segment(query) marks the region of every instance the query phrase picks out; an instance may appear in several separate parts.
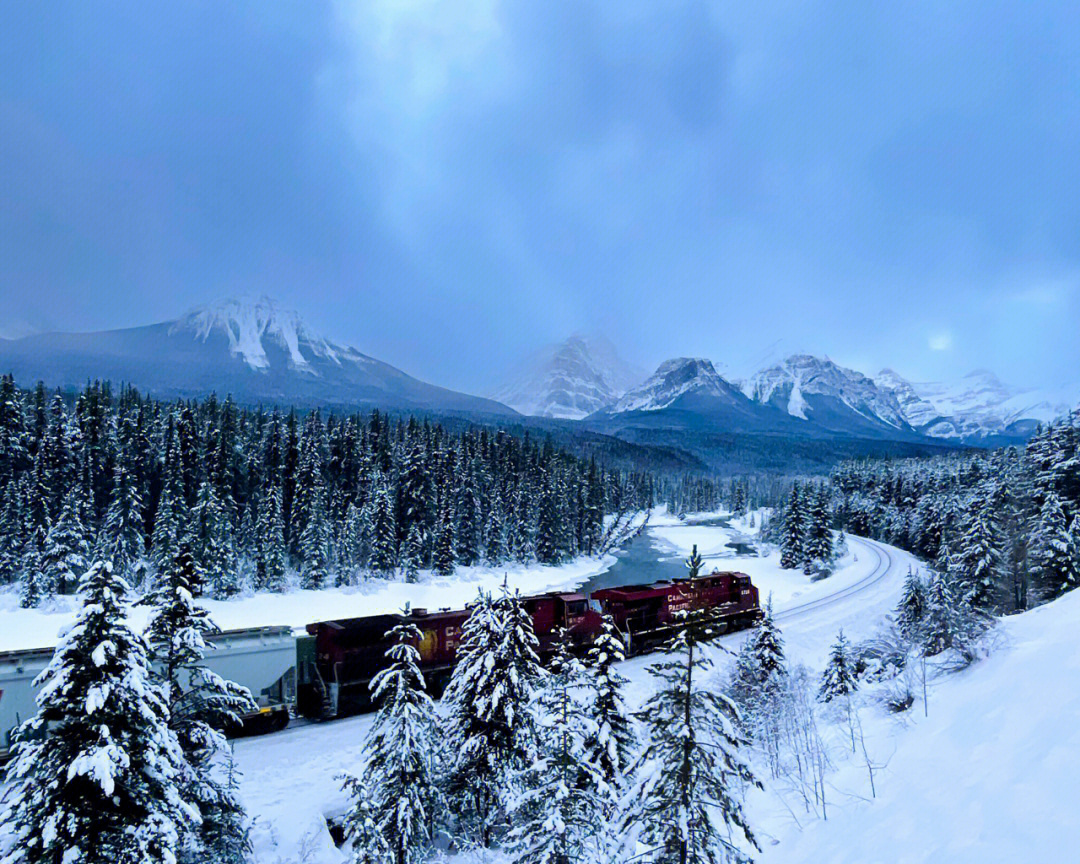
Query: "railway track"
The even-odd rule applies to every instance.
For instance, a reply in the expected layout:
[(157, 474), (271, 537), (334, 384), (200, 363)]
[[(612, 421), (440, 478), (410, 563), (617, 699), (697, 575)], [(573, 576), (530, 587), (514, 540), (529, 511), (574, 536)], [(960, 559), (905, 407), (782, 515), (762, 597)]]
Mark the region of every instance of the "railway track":
[(863, 538), (849, 536), (847, 540), (876, 555), (876, 562), (870, 573), (864, 577), (832, 593), (774, 613), (774, 620), (779, 622), (791, 619), (801, 615), (834, 605), (860, 593), (876, 585), (889, 575), (894, 565), (894, 559), (888, 548)]

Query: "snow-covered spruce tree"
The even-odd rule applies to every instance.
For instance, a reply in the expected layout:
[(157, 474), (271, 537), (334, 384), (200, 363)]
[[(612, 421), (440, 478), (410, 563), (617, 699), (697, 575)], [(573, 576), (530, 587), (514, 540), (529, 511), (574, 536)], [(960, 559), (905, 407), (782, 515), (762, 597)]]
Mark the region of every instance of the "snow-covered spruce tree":
[(394, 859), (377, 823), (375, 799), (364, 779), (348, 775), (341, 775), (343, 786), (351, 801), (351, 806), (344, 819), (346, 845), (351, 852), (351, 864), (390, 864)]
[(256, 530), (256, 558), (257, 588), (281, 593), (285, 587), (286, 566), (285, 561), (286, 550), (281, 512), (281, 488), (275, 484), (268, 491), (260, 508)]
[(1036, 571), (1042, 593), (1049, 597), (1057, 596), (1069, 587), (1074, 587), (1080, 580), (1080, 561), (1076, 561), (1070, 551), (1070, 531), (1060, 499), (1051, 489), (1046, 496), (1031, 538), (1030, 559)]
[(699, 578), (703, 564), (703, 560), (697, 549), (697, 544), (693, 544), (691, 556), (686, 560), (685, 565), (688, 571), (688, 577), (691, 579)]
[(225, 599), (235, 595), (240, 589), (231, 521), (213, 483), (206, 479), (200, 486), (195, 510), (194, 529), (196, 534), (190, 547), (198, 562), (200, 574), (205, 581), (202, 585), (194, 585), (197, 594), (202, 587), (216, 599)]
[(54, 594), (42, 569), (38, 544), (30, 533), (30, 538), (24, 545), (22, 556), (23, 577), (20, 604), (21, 608), (34, 608), (39, 606)]
[(250, 821), (240, 801), (239, 792), (240, 775), (230, 749), (228, 760), (223, 769), (224, 776), (219, 782), (217, 789), (219, 794), (201, 807), (203, 821), (201, 837), (204, 848), (208, 851), (206, 856), (196, 859), (197, 864), (247, 864), (252, 850)]
[(501, 502), (491, 507), (484, 533), (485, 560), (492, 565), (500, 564), (508, 558), (506, 533), (503, 521), (502, 507)]
[(415, 523), (410, 527), (403, 549), (401, 563), (404, 574), (405, 582), (414, 583), (418, 581), (419, 573), (424, 564), (424, 540), (423, 531), (419, 525)]
[(511, 817), (513, 829), (506, 838), (506, 845), (518, 864), (568, 864), (572, 862), (599, 861), (606, 845), (601, 826), (610, 812), (613, 797), (596, 764), (590, 760), (586, 740), (589, 725), (585, 712), (578, 701), (577, 692), (585, 682), (585, 670), (579, 660), (571, 654), (569, 635), (563, 627), (556, 633), (556, 649), (537, 699), (538, 728), (540, 757), (518, 779), (523, 790), (512, 806)]
[(781, 723), (782, 706), (788, 687), (788, 664), (784, 653), (782, 636), (774, 621), (771, 600), (766, 605), (763, 620), (744, 643), (736, 660), (734, 679), (731, 686), (731, 695), (740, 708), (743, 730), (765, 754), (774, 773), (779, 769), (782, 728)]
[(909, 640), (915, 639), (925, 617), (927, 609), (927, 587), (910, 566), (905, 579), (903, 594), (896, 609), (896, 621), (897, 627), (902, 635)]
[(477, 494), (470, 472), (466, 471), (458, 491), (455, 512), (456, 517), (455, 536), (455, 555), (458, 562), (465, 566), (475, 565), (480, 559), (480, 550), (481, 527)]
[(785, 569), (793, 569), (802, 565), (805, 556), (804, 541), (804, 529), (803, 508), (799, 485), (795, 482), (789, 495), (781, 529), (781, 555), (780, 566)]
[(831, 562), (834, 554), (827, 486), (823, 485), (815, 490), (810, 490), (806, 492), (808, 502), (806, 523), (805, 554), (807, 561), (825, 566)]
[(241, 862), (247, 843), (246, 814), (234, 790), (229, 788), (229, 778), (234, 776), (232, 757), (223, 730), (240, 727), (240, 716), (258, 709), (249, 691), (207, 669), (203, 661), (209, 648), (204, 636), (219, 631), (207, 611), (195, 603), (191, 587), (202, 582), (195, 559), (185, 542), (180, 543), (157, 588), (140, 602), (153, 609), (145, 635), (150, 644), (155, 676), (164, 687), (168, 703), (170, 729), (174, 731), (191, 771), (180, 787), (185, 799), (196, 804), (203, 819), (193, 853), (185, 857), (190, 861)]
[(737, 699), (748, 713), (755, 711), (755, 704), (761, 702), (767, 690), (782, 680), (787, 675), (787, 662), (783, 646), (783, 637), (775, 623), (770, 598), (766, 606), (762, 620), (743, 645), (736, 666), (736, 678), (734, 689)]
[(963, 601), (975, 609), (989, 609), (996, 605), (1001, 591), (1002, 565), (1004, 542), (995, 512), (995, 502), (991, 496), (981, 496), (973, 502), (973, 508), (965, 531), (959, 540), (953, 562), (954, 571), (958, 579)]
[(622, 693), (627, 681), (617, 670), (616, 664), (625, 660), (624, 644), (610, 615), (605, 615), (602, 624), (603, 629), (590, 648), (588, 656), (592, 680), (591, 693), (591, 704), (587, 706), (591, 727), (586, 737), (585, 746), (588, 760), (598, 767), (605, 782), (614, 789), (622, 788), (638, 746), (636, 735)]
[(560, 542), (560, 530), (556, 492), (549, 488), (545, 488), (541, 494), (539, 507), (535, 554), (538, 561), (543, 564), (558, 564), (562, 559), (562, 551)]
[(124, 579), (130, 575), (136, 562), (144, 556), (142, 517), (143, 505), (137, 487), (123, 461), (118, 461), (115, 467), (111, 499), (98, 545), (98, 558), (110, 562), (119, 576)]
[(122, 603), (128, 588), (108, 562), (96, 562), (79, 583), (84, 605), (75, 624), (64, 634), (48, 668), (38, 677), (38, 715), (19, 729), (12, 763), (7, 767), (2, 826), (15, 840), (4, 864), (169, 864), (199, 822), (198, 809), (183, 800), (179, 791), (188, 768), (175, 733), (168, 727), (168, 708), (162, 688), (152, 680), (145, 641), (127, 627)]
[(648, 669), (656, 682), (656, 691), (636, 716), (645, 727), (646, 746), (637, 766), (637, 782), (623, 826), (645, 851), (638, 855), (631, 851), (634, 860), (662, 864), (715, 864), (750, 861), (734, 838), (737, 833), (757, 849), (757, 843), (743, 813), (740, 797), (745, 784), (757, 784), (740, 750), (746, 745), (739, 731), (738, 710), (730, 699), (707, 690), (704, 681), (712, 664), (702, 652), (702, 641), (712, 636), (707, 627), (689, 620), (670, 644), (664, 657)]
[(329, 566), (329, 531), (322, 482), (316, 482), (308, 492), (307, 505), (307, 517), (299, 538), (299, 556), (301, 560), (301, 585), (307, 589), (319, 589), (327, 585)]
[(455, 568), (455, 559), (454, 554), (455, 540), (452, 511), (448, 501), (444, 502), (439, 514), (439, 520), (436, 530), (433, 554), (433, 567), (435, 572), (440, 575), (449, 575), (453, 573)]
[(449, 705), (448, 730), (449, 748), (454, 758), (448, 785), (464, 829), (486, 848), (490, 846), (502, 825), (513, 778), (529, 765), (535, 752), (536, 732), (530, 705), (535, 684), (541, 673), (531, 620), (517, 596), (504, 588), (503, 596), (496, 602), (482, 592), (464, 625), (457, 663), (443, 701)]
[(855, 674), (848, 643), (841, 627), (824, 671), (818, 693), (818, 697), (821, 702), (828, 703), (836, 699), (846, 699), (859, 688)]
[(179, 446), (171, 417), (165, 434), (169, 442), (165, 455), (161, 493), (155, 515), (151, 543), (151, 555), (158, 570), (162, 571), (169, 566), (177, 544), (185, 533), (184, 517), (186, 505), (183, 496), (183, 480), (181, 472)]
[(40, 563), (46, 582), (52, 591), (59, 594), (70, 594), (77, 587), (79, 579), (89, 566), (90, 550), (86, 531), (79, 514), (81, 508), (77, 489), (71, 489), (65, 497), (59, 517), (50, 528), (46, 537)]
[(387, 579), (392, 578), (398, 563), (397, 539), (393, 497), (386, 483), (380, 479), (375, 487), (374, 536), (370, 559), (370, 569), (377, 576)]
[(395, 864), (415, 864), (427, 857), (435, 823), (441, 817), (442, 799), (437, 776), (442, 744), (439, 725), (431, 698), (425, 691), (424, 678), (419, 668), (420, 656), (414, 644), (421, 640), (421, 632), (414, 624), (406, 623), (395, 627), (385, 635), (395, 644), (385, 653), (391, 664), (372, 679), (370, 687), (379, 709), (364, 746), (369, 756), (363, 782), (372, 792), (373, 802), (371, 812)]
[(935, 656), (953, 647), (957, 628), (955, 603), (944, 573), (934, 571), (931, 576), (927, 599), (926, 612), (923, 629), (923, 653), (927, 656)]

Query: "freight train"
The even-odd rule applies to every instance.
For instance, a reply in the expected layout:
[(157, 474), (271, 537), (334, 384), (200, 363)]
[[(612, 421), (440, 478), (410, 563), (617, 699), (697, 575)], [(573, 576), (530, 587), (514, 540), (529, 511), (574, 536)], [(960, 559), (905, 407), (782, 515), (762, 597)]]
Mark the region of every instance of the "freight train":
[[(266, 627), (227, 631), (207, 637), (215, 649), (207, 653), (206, 664), (215, 672), (252, 690), (259, 710), (243, 718), (243, 735), (284, 729), (293, 715), (321, 721), (370, 709), (369, 682), (385, 664), (386, 632), (404, 620), (416, 624), (422, 635), (417, 647), (430, 692), (438, 696), (447, 684), (455, 662), (468, 609), (430, 611), (416, 607), (405, 613), (316, 622), (297, 635), (288, 627)], [(626, 644), (628, 654), (641, 654), (668, 640), (679, 625), (681, 612), (700, 611), (719, 634), (752, 626), (762, 618), (758, 590), (745, 573), (715, 571), (700, 577), (601, 589), (588, 594), (558, 592), (523, 598), (523, 605), (532, 618), (542, 658), (553, 652), (556, 632), (565, 627), (575, 650), (584, 652), (601, 631), (603, 614), (611, 615)], [(33, 681), (52, 659), (52, 648), (0, 653), (0, 761), (6, 753), (14, 727), (35, 713)]]

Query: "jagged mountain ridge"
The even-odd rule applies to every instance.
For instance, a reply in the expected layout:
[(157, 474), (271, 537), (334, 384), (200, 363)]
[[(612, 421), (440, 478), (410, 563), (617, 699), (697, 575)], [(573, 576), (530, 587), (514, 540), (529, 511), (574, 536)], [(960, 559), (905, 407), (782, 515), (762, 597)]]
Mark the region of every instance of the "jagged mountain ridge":
[(770, 405), (792, 416), (838, 432), (853, 432), (862, 430), (870, 434), (898, 434), (906, 437), (912, 430), (895, 395), (878, 387), (873, 380), (859, 372), (839, 366), (828, 358), (820, 358), (806, 354), (797, 354), (758, 372), (743, 384), (743, 393), (759, 404)]
[(768, 406), (758, 405), (744, 395), (740, 390), (717, 373), (712, 361), (702, 358), (673, 358), (662, 363), (646, 381), (629, 391), (613, 405), (590, 416), (585, 422), (598, 428), (611, 431), (631, 428), (674, 429), (728, 433), (751, 433), (816, 436), (818, 430), (811, 428), (799, 429), (793, 419)]
[(525, 415), (578, 420), (610, 404), (645, 377), (645, 373), (622, 359), (612, 344), (602, 337), (574, 335), (558, 345), (550, 346), (537, 354), (510, 382), (494, 393), (491, 397)]
[(388, 364), (316, 334), (297, 313), (264, 299), (226, 299), (194, 310), (174, 321), (139, 327), (89, 333), (41, 333), (14, 340), (0, 340), (0, 369), (14, 374), (17, 382), (29, 386), (40, 379), (50, 386), (79, 387), (91, 378), (131, 384), (159, 398), (185, 398), (215, 393), (232, 395), (237, 402), (307, 406), (350, 407), (374, 406), (397, 409), (512, 415), (516, 413), (500, 403), (425, 383)]

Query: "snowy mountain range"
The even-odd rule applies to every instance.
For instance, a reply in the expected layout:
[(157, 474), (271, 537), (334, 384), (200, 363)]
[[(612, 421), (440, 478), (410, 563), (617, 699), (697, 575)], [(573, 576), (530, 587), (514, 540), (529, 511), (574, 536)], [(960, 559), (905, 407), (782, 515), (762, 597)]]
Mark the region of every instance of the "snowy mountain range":
[(975, 371), (955, 384), (911, 383), (892, 370), (883, 370), (875, 379), (825, 358), (796, 353), (742, 381), (730, 382), (717, 373), (714, 364), (704, 359), (681, 358), (665, 361), (650, 378), (589, 419), (607, 428), (632, 423), (655, 427), (664, 422), (659, 416), (645, 421), (644, 414), (664, 414), (669, 425), (688, 426), (687, 411), (720, 431), (750, 431), (806, 437), (834, 435), (908, 441), (927, 438), (960, 443), (1014, 443), (1029, 437), (1039, 423), (1047, 423), (1080, 405), (1080, 388), (1049, 392), (1010, 388), (986, 370)]
[(1062, 388), (1056, 391), (1022, 389), (1007, 386), (988, 370), (976, 370), (954, 383), (911, 383), (889, 369), (884, 369), (874, 379), (880, 390), (892, 393), (900, 404), (908, 422), (921, 433), (933, 437), (971, 440), (1005, 438), (1024, 438), (1030, 435), (1038, 424), (1049, 422), (1080, 406), (1080, 388)]
[(638, 386), (630, 390), (612, 405), (590, 416), (586, 422), (605, 431), (617, 433), (628, 428), (679, 429), (700, 432), (796, 434), (803, 431), (812, 436), (817, 430), (799, 430), (793, 419), (769, 406), (760, 405), (751, 400), (737, 387), (718, 374), (713, 363), (705, 358), (675, 358), (663, 362), (651, 376)]
[(887, 368), (873, 378), (824, 358), (799, 352), (770, 365), (741, 382), (723, 376), (712, 361), (702, 358), (676, 358), (663, 362), (650, 377), (621, 358), (612, 344), (602, 337), (574, 336), (537, 354), (489, 400), (423, 382), (390, 365), (318, 334), (296, 313), (264, 298), (223, 300), (194, 310), (176, 320), (140, 327), (92, 333), (41, 333), (0, 341), (0, 372), (12, 372), (20, 384), (79, 387), (92, 378), (127, 383), (160, 398), (185, 398), (216, 392), (246, 403), (339, 407), (365, 406), (482, 415), (526, 415), (564, 420), (581, 420), (594, 429), (611, 432), (628, 429), (693, 430), (710, 434), (749, 433), (813, 439), (841, 438), (995, 444), (1023, 441), (1035, 428), (1080, 406), (1080, 387), (1051, 392), (1011, 388), (985, 369), (974, 372), (955, 383), (914, 383)]
[(226, 299), (194, 310), (176, 320), (140, 327), (90, 333), (43, 333), (12, 340), (0, 340), (0, 368), (28, 387), (40, 379), (50, 386), (77, 387), (94, 378), (131, 384), (148, 393), (163, 398), (185, 398), (209, 393), (230, 394), (239, 402), (354, 407), (369, 405), (392, 408), (507, 415), (515, 413), (497, 402), (448, 390), (413, 378), (396, 368), (345, 345), (334, 343), (313, 331), (296, 312), (279, 307), (272, 299)]
[(644, 378), (646, 373), (621, 358), (612, 344), (602, 337), (574, 335), (559, 344), (544, 349), (536, 355), (505, 385), (491, 396), (525, 415), (578, 420), (612, 403)]

